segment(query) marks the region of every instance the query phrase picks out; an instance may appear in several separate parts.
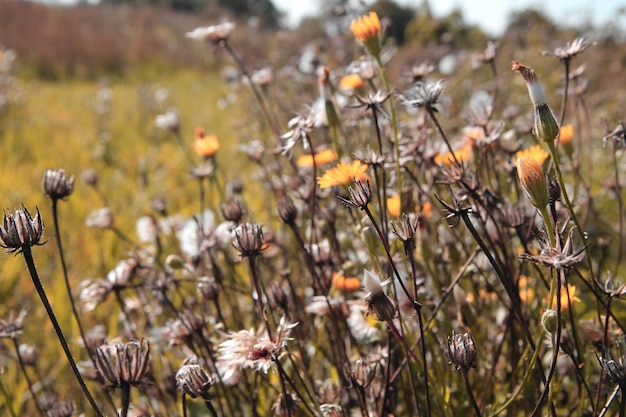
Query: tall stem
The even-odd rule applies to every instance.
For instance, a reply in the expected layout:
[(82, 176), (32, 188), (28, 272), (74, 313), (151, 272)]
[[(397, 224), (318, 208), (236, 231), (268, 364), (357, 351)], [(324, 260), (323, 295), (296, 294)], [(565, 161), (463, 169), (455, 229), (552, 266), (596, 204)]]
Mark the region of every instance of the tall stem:
[(59, 340), (76, 378), (82, 390), (94, 411), (97, 417), (104, 417), (102, 413), (86, 385), (77, 367), (65, 338), (48, 299), (36, 269), (30, 246), (26, 245), (22, 247), (22, 252), (34, 285), (41, 299)]

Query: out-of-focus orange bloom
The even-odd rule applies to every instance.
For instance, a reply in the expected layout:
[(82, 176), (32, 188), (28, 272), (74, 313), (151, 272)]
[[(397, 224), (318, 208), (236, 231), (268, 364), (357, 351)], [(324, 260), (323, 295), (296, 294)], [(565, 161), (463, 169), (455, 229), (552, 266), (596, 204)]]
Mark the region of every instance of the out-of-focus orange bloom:
[(368, 169), (368, 165), (361, 164), (361, 162), (357, 160), (350, 164), (339, 162), (338, 165), (326, 171), (323, 176), (317, 178), (318, 185), (322, 188), (326, 188), (341, 185), (346, 185), (354, 181), (355, 179), (364, 182), (368, 180), (371, 181), (371, 177), (364, 172)]
[(569, 124), (567, 125), (563, 125), (561, 128), (560, 133), (560, 137), (559, 142), (564, 145), (571, 143), (573, 139), (574, 135), (574, 129), (573, 125)]
[(312, 156), (311, 154), (306, 154), (299, 157), (296, 162), (297, 166), (302, 167), (313, 167), (315, 161), (315, 165), (318, 166), (329, 163), (337, 159), (337, 154), (333, 150), (327, 149), (316, 153)]
[(533, 288), (529, 284), (529, 278), (524, 275), (520, 275), (519, 279), (518, 284), (520, 299), (522, 302), (527, 303), (531, 302), (534, 298), (534, 292)]
[(476, 142), (481, 139), (485, 138), (484, 130), (480, 128), (469, 128), (465, 130), (465, 138), (467, 142), (468, 143), (473, 146), (476, 146)]
[(379, 56), (381, 49), (380, 38), (381, 30), (381, 26), (379, 18), (375, 12), (371, 11), (368, 15), (364, 15), (357, 19), (353, 20), (350, 26), (350, 29), (354, 35), (366, 48), (372, 56)]
[(340, 79), (339, 84), (339, 90), (354, 90), (359, 88), (363, 86), (363, 81), (358, 74), (351, 74), (344, 76)]
[(426, 218), (430, 218), (432, 215), (432, 203), (429, 201), (428, 201), (424, 203), (419, 211), (420, 211), (421, 215)]
[(387, 199), (387, 208), (390, 215), (395, 218), (399, 217), (401, 213), (401, 200), (399, 195), (395, 195), (388, 198)]
[(196, 153), (200, 156), (205, 158), (209, 158), (214, 156), (219, 149), (219, 142), (215, 134), (213, 134), (206, 136), (205, 135), (204, 129), (200, 127), (196, 127), (195, 132), (195, 139), (193, 143), (193, 148)]
[(543, 149), (543, 147), (539, 145), (534, 145), (529, 148), (521, 150), (515, 153), (515, 157), (518, 159), (526, 157), (529, 157), (535, 160), (539, 165), (543, 165), (543, 164), (548, 157), (549, 153)]
[(332, 282), (335, 288), (339, 290), (345, 291), (352, 292), (359, 290), (362, 286), (360, 279), (356, 277), (346, 277), (341, 273), (334, 272), (332, 278)]
[[(572, 304), (576, 302), (580, 302), (582, 300), (576, 296), (576, 290), (577, 292), (576, 286), (568, 283), (566, 288), (565, 286), (561, 286), (560, 296), (561, 300), (561, 309), (565, 309), (569, 308), (568, 300), (567, 295), (569, 291), (569, 299)], [(555, 295), (552, 306), (555, 310), (557, 307), (557, 300)]]
[(445, 153), (436, 155), (434, 159), (434, 162), (439, 165), (446, 165), (450, 164), (454, 162), (454, 157), (455, 155), (457, 162), (464, 162), (470, 159), (472, 152), (472, 148), (471, 144), (466, 144), (454, 152), (454, 155), (450, 152)]

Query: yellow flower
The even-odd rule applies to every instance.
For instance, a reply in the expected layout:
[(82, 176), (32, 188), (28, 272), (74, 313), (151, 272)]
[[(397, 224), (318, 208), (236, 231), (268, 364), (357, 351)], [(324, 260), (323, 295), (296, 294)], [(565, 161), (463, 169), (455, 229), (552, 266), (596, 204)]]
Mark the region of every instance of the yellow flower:
[[(468, 143), (454, 152), (455, 157), (458, 162), (463, 162), (469, 160), (472, 154), (472, 146)], [(455, 159), (454, 158), (452, 152), (447, 152), (447, 153), (435, 155), (434, 162), (439, 165), (447, 165), (453, 163)]]
[[(577, 292), (576, 286), (568, 283), (567, 287), (561, 286), (560, 296), (561, 300), (561, 308), (566, 309), (569, 307), (567, 295), (569, 291), (569, 299), (572, 304), (576, 302), (580, 302), (582, 300), (576, 296), (576, 290)], [(554, 296), (553, 304), (553, 308), (556, 309), (557, 307), (557, 300)]]
[(354, 90), (359, 88), (363, 86), (363, 81), (359, 75), (355, 74), (351, 74), (344, 76), (340, 79), (339, 84), (339, 90)]
[(529, 286), (529, 278), (524, 275), (520, 275), (518, 283), (519, 292), (520, 300), (525, 303), (528, 303), (532, 301), (534, 297), (534, 291), (531, 284)]
[(325, 172), (323, 176), (317, 178), (318, 185), (322, 188), (326, 188), (339, 185), (346, 185), (354, 181), (355, 179), (364, 182), (367, 180), (371, 181), (371, 179), (365, 172), (369, 166), (363, 164), (359, 161), (354, 161), (351, 165), (340, 161), (339, 164)]
[(432, 216), (432, 212), (433, 208), (431, 203), (432, 202), (428, 201), (424, 203), (419, 211), (420, 211), (421, 216), (426, 217), (424, 218), (429, 218)]
[(380, 55), (381, 46), (380, 42), (381, 26), (379, 18), (375, 12), (371, 11), (368, 15), (364, 15), (357, 19), (353, 20), (350, 26), (350, 29), (354, 35), (366, 48), (371, 55), (376, 56)]
[(390, 215), (395, 218), (399, 217), (401, 213), (401, 202), (400, 197), (401, 196), (397, 195), (396, 196), (392, 196), (388, 198), (387, 199), (387, 208)]
[(522, 158), (529, 157), (535, 160), (539, 165), (543, 165), (543, 164), (550, 154), (539, 145), (534, 145), (529, 148), (521, 150), (515, 153), (515, 158)]
[(298, 158), (296, 162), (297, 166), (302, 167), (314, 167), (314, 161), (316, 166), (317, 166), (329, 163), (337, 159), (337, 154), (333, 150), (327, 149), (314, 154), (313, 156), (309, 154), (303, 155)]
[(205, 136), (204, 130), (200, 127), (195, 128), (195, 139), (193, 145), (195, 152), (200, 156), (205, 158), (209, 158), (215, 155), (219, 148), (219, 142), (215, 134)]

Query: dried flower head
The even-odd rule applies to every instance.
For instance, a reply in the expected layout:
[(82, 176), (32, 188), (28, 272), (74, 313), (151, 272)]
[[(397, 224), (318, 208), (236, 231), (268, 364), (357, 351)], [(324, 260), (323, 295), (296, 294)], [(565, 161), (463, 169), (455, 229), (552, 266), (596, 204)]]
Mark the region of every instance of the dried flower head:
[(297, 416), (299, 413), (298, 404), (300, 403), (300, 399), (295, 394), (291, 393), (287, 393), (285, 394), (279, 394), (276, 399), (272, 406), (272, 411), (274, 416), (281, 417), (286, 417)]
[(90, 227), (94, 227), (100, 229), (111, 229), (114, 225), (114, 218), (112, 210), (108, 207), (104, 207), (90, 213), (87, 217), (86, 221), (86, 225)]
[(264, 67), (252, 73), (250, 78), (254, 84), (260, 87), (267, 87), (272, 83), (273, 79), (273, 71), (271, 67)]
[(235, 223), (239, 223), (243, 217), (245, 213), (245, 208), (241, 199), (231, 197), (224, 202), (220, 204), (220, 209), (223, 216), (225, 220), (230, 221)]
[(602, 369), (612, 381), (622, 386), (626, 383), (626, 349), (623, 341), (618, 341), (616, 344), (617, 352), (618, 354), (616, 358), (613, 352), (609, 347), (605, 348), (604, 353), (598, 360)]
[(35, 217), (32, 216), (23, 204), (12, 213), (9, 211), (4, 213), (4, 225), (0, 227), (0, 238), (3, 243), (0, 243), (0, 246), (6, 249), (9, 253), (20, 252), (23, 248), (42, 244), (44, 243), (40, 243), (44, 229), (44, 224), (38, 209)]
[(543, 249), (540, 255), (532, 255), (524, 253), (518, 255), (520, 259), (528, 261), (545, 266), (552, 267), (556, 269), (567, 269), (582, 261), (585, 255), (586, 246), (575, 252), (573, 250), (573, 245), (572, 241), (573, 229), (568, 232), (568, 238), (561, 249), (560, 239), (557, 239), (557, 243), (556, 247), (548, 247)]
[(416, 82), (407, 92), (408, 97), (403, 97), (403, 103), (408, 107), (422, 107), (436, 111), (438, 110), (434, 106), (437, 104), (445, 86), (445, 83), (442, 79), (434, 83), (421, 81)]
[(355, 186), (354, 188), (350, 186), (349, 191), (351, 198), (349, 199), (339, 196), (338, 197), (343, 204), (347, 207), (359, 208), (363, 211), (373, 199), (373, 193), (371, 185), (369, 180), (363, 182), (356, 180), (354, 182)]
[(160, 129), (169, 130), (176, 133), (180, 128), (180, 121), (177, 110), (173, 108), (170, 108), (163, 114), (156, 116), (155, 121), (155, 126)]
[(214, 379), (204, 367), (197, 363), (187, 363), (187, 359), (186, 363), (182, 365), (176, 374), (176, 383), (179, 390), (193, 398), (200, 397), (208, 400), (208, 391), (214, 383)]
[(150, 346), (148, 341), (142, 340), (132, 340), (125, 344), (119, 343), (110, 344), (106, 341), (103, 345), (96, 348), (95, 360), (97, 368), (100, 373), (109, 383), (115, 387), (120, 387), (124, 384), (135, 385), (139, 384), (149, 368), (150, 362)]
[(72, 194), (74, 187), (75, 176), (68, 177), (64, 169), (49, 169), (45, 172), (42, 184), (45, 195), (53, 200), (57, 200), (65, 198)]
[(356, 39), (363, 44), (369, 53), (374, 57), (379, 57), (382, 47), (380, 38), (381, 32), (381, 26), (379, 18), (376, 12), (371, 11), (368, 15), (364, 15), (352, 21), (350, 28)]
[(248, 256), (259, 256), (264, 249), (264, 239), (262, 226), (258, 224), (244, 223), (234, 229), (233, 247), (240, 252), (241, 256), (245, 257)]
[(561, 60), (569, 60), (574, 57), (584, 52), (588, 47), (592, 45), (586, 41), (586, 39), (582, 37), (579, 37), (570, 43), (569, 42), (563, 47), (558, 47), (552, 51), (543, 51), (542, 53), (543, 55), (552, 56)]
[(456, 334), (453, 330), (452, 337), (448, 337), (445, 353), (451, 364), (454, 364), (456, 370), (466, 372), (471, 368), (475, 368), (478, 357), (474, 341), (470, 333), (466, 332), (462, 334)]
[(286, 321), (285, 317), (282, 317), (271, 339), (266, 335), (255, 333), (254, 329), (248, 330), (244, 330), (234, 333), (230, 333), (225, 340), (220, 343), (218, 347), (218, 357), (217, 366), (224, 380), (229, 380), (240, 368), (251, 368), (266, 373), (274, 366), (274, 362), (280, 358), (281, 351), (286, 344), (289, 335), (291, 331), (297, 324)]
[(278, 202), (278, 209), (279, 219), (286, 224), (293, 224), (298, 216), (298, 210), (293, 201), (290, 197), (286, 196), (280, 198)]
[(193, 31), (186, 33), (186, 37), (192, 39), (204, 41), (216, 45), (220, 45), (228, 40), (228, 39), (235, 28), (235, 24), (229, 21), (225, 21), (217, 25), (205, 26), (195, 28)]
[(547, 177), (545, 172), (541, 166), (533, 159), (529, 157), (517, 158), (517, 170), (520, 181), (528, 197), (533, 205), (534, 206), (540, 209), (544, 209), (550, 203)]
[(22, 309), (16, 317), (14, 310), (10, 310), (8, 317), (5, 319), (0, 319), (0, 339), (6, 338), (14, 340), (22, 334), (23, 330), (23, 321), (28, 311)]

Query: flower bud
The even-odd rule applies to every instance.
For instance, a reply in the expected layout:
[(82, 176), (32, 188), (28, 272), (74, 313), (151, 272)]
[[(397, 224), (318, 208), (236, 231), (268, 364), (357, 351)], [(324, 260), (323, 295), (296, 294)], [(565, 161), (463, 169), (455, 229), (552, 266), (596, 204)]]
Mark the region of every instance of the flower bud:
[(542, 316), (541, 321), (542, 326), (547, 333), (553, 334), (557, 331), (558, 316), (555, 310), (548, 309), (544, 312)]
[(543, 169), (533, 158), (527, 157), (517, 158), (517, 170), (520, 181), (527, 195), (531, 202), (536, 208), (543, 209), (549, 204), (550, 200), (547, 177)]

